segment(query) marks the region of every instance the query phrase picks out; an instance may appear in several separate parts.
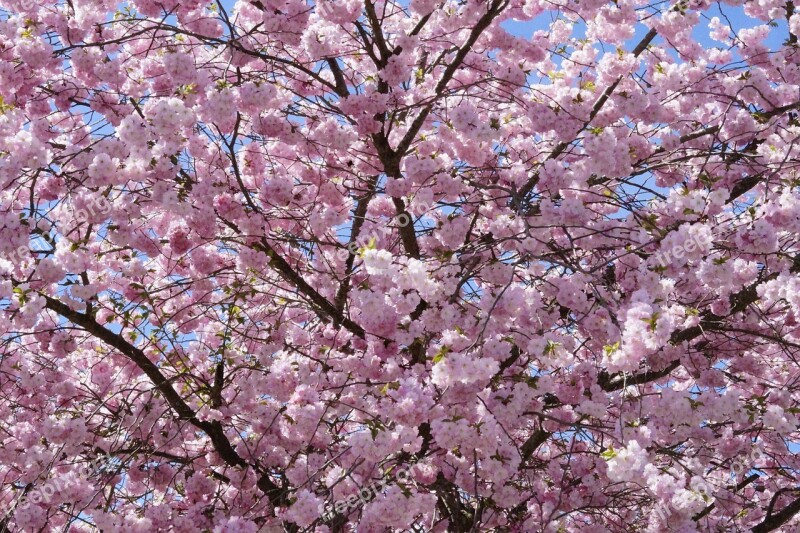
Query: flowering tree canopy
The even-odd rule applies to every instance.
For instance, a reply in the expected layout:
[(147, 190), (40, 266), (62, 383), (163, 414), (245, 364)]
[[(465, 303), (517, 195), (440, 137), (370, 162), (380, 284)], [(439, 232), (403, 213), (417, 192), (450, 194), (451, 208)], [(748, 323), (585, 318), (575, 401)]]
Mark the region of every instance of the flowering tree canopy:
[(0, 525), (11, 531), (195, 532), (344, 531), (532, 532), (795, 531), (800, 527), (800, 360), (800, 19), (791, 0), (649, 2), (645, 0), (0, 0)]

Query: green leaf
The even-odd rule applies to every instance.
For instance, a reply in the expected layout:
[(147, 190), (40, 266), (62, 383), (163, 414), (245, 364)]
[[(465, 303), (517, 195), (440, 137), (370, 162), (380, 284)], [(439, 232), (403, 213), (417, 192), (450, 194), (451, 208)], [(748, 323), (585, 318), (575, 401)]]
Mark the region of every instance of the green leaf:
[(605, 345), (603, 349), (605, 354), (607, 355), (611, 355), (612, 354), (618, 350), (620, 346), (620, 342), (617, 342), (611, 345)]
[(439, 350), (434, 356), (432, 360), (433, 364), (436, 364), (442, 361), (451, 350), (449, 346), (443, 345)]
[(179, 86), (176, 92), (177, 96), (185, 96), (189, 95), (196, 94), (197, 90), (197, 85), (193, 83), (191, 84), (183, 85)]
[(0, 96), (0, 115), (3, 115), (8, 111), (14, 108), (14, 106), (10, 104), (6, 104), (4, 98), (1, 94)]
[(12, 290), (14, 294), (16, 294), (18, 298), (20, 305), (25, 305), (28, 301), (27, 295), (28, 291), (24, 291), (19, 287), (14, 287)]
[(609, 447), (608, 449), (600, 454), (603, 459), (607, 461), (617, 456), (617, 452), (612, 448), (614, 447)]
[(548, 340), (546, 345), (544, 349), (544, 355), (553, 355), (558, 347), (561, 346), (561, 343), (557, 343), (550, 340)]
[(648, 324), (650, 329), (655, 332), (657, 321), (661, 313), (657, 312), (656, 312), (649, 318), (642, 318), (640, 319)]
[(398, 390), (400, 387), (400, 383), (397, 381), (393, 381), (395, 382), (390, 382), (385, 384), (381, 389), (381, 393), (385, 395), (387, 394), (389, 390)]
[(708, 187), (709, 187), (719, 180), (719, 177), (713, 177), (706, 173), (702, 173), (698, 176), (698, 180), (702, 183)]
[(361, 256), (367, 251), (376, 249), (376, 238), (372, 237), (368, 243), (363, 247), (358, 250), (358, 255)]
[(658, 218), (656, 214), (651, 214), (646, 216), (642, 217), (642, 227), (646, 230), (651, 232), (659, 230), (657, 223), (658, 223)]
[(752, 117), (760, 124), (764, 124), (768, 122), (770, 118), (763, 113), (761, 112), (754, 112), (750, 114), (752, 115)]

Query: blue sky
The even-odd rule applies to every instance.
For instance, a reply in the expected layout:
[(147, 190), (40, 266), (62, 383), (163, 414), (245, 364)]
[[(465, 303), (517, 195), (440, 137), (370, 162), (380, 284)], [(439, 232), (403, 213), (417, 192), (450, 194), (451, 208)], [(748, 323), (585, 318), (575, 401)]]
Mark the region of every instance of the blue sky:
[[(702, 44), (709, 47), (720, 47), (721, 44), (709, 38), (708, 22), (714, 17), (720, 18), (723, 22), (730, 21), (734, 31), (738, 31), (760, 25), (765, 22), (747, 16), (741, 6), (730, 6), (717, 3), (701, 14), (701, 21), (697, 25), (693, 33), (694, 37)], [(512, 34), (529, 39), (535, 31), (546, 29), (555, 15), (556, 11), (550, 11), (541, 15), (532, 21), (507, 21), (503, 23), (503, 27)], [(788, 26), (785, 19), (776, 20), (777, 26), (771, 33), (765, 44), (771, 49), (778, 49), (788, 36)], [(630, 42), (630, 49), (639, 41), (646, 31), (642, 24)], [(584, 36), (585, 25), (581, 23), (576, 23), (573, 37), (580, 38)]]

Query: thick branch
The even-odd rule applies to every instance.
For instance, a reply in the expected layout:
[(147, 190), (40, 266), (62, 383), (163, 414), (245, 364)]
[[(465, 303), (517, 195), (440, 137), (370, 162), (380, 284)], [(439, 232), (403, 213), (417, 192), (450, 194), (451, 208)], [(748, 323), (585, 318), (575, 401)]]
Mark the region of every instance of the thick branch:
[[(598, 376), (598, 382), (603, 389), (608, 392), (619, 390), (628, 385), (635, 385), (648, 383), (664, 377), (681, 365), (679, 360), (674, 360), (664, 369), (657, 372), (645, 371), (641, 373), (627, 376), (620, 374), (612, 376), (605, 372), (600, 372)], [(712, 331), (719, 330), (721, 325), (727, 317), (719, 316), (709, 311), (704, 313), (699, 325), (673, 332), (670, 338), (670, 344), (675, 345), (693, 340), (700, 336), (706, 331)], [(768, 281), (776, 279), (780, 273), (775, 272), (755, 282), (729, 297), (731, 309), (728, 317), (743, 311), (758, 300), (757, 287)], [(800, 273), (800, 254), (794, 257), (792, 265), (788, 271), (793, 274)]]
[(435, 88), (435, 96), (430, 104), (423, 108), (415, 119), (399, 144), (396, 151), (401, 157), (407, 152), (411, 144), (420, 130), (431, 110), (437, 97), (441, 96), (457, 70), (461, 65), (474, 45), (483, 33), (508, 4), (508, 0), (494, 0), (487, 12), (480, 18), (471, 31), (469, 36), (465, 43), (459, 48), (453, 61), (449, 64)]
[(800, 510), (800, 498), (797, 498), (779, 512), (776, 514), (768, 513), (764, 520), (751, 529), (752, 533), (764, 533), (778, 529), (780, 527), (796, 515)]
[[(356, 243), (359, 238), (361, 230), (365, 221), (370, 201), (375, 197), (378, 179), (377, 175), (368, 180), (367, 186), (368, 190), (358, 201), (353, 214), (353, 220), (351, 233), (348, 245), (348, 250)], [(344, 277), (336, 294), (334, 304), (339, 313), (343, 315), (346, 300), (350, 287), (350, 277), (352, 273), (355, 259), (355, 255), (351, 251), (346, 260)]]
[[(589, 126), (608, 100), (623, 78), (621, 75), (615, 82), (610, 85), (594, 103), (587, 119), (575, 135), (576, 137)], [(539, 175), (537, 171), (519, 190), (517, 196), (512, 202), (512, 207), (519, 207), (527, 196), (533, 189), (539, 181)], [(632, 52), (634, 57), (638, 57), (641, 54), (657, 35), (657, 30), (652, 28), (638, 44)], [(555, 147), (546, 160), (552, 160), (560, 156), (572, 142), (562, 142), (555, 146)]]
[[(230, 466), (247, 468), (248, 464), (236, 451), (227, 437), (219, 421), (200, 421), (194, 411), (175, 390), (156, 364), (152, 362), (142, 350), (125, 340), (122, 336), (107, 329), (85, 314), (75, 311), (65, 304), (44, 294), (47, 308), (78, 326), (91, 335), (116, 349), (131, 360), (151, 381), (180, 419), (187, 421), (207, 434), (216, 452)], [(268, 496), (274, 505), (280, 505), (286, 502), (286, 494), (272, 482), (268, 474), (254, 468), (261, 474), (258, 483), (259, 488)]]
[(524, 464), (533, 454), (552, 434), (549, 432), (542, 429), (538, 429), (528, 438), (521, 448), (521, 457)]
[[(318, 314), (325, 318), (332, 320), (336, 326), (342, 326), (360, 338), (365, 338), (366, 333), (363, 328), (344, 315), (329, 301), (307, 283), (299, 273), (295, 272), (291, 265), (272, 247), (266, 239), (262, 237), (259, 241), (251, 245), (254, 249), (261, 251), (269, 258), (268, 265), (272, 268), (286, 281), (294, 287), (313, 304)], [(242, 233), (235, 224), (220, 217), (221, 221), (237, 233)]]

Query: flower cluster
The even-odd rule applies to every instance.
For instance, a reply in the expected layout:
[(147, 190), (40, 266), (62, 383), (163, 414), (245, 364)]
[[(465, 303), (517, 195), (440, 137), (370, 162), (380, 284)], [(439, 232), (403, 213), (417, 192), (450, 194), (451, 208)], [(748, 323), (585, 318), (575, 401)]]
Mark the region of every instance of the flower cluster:
[[(800, 234), (800, 16), (787, 0), (600, 1), (498, 0), (227, 0), (0, 0), (0, 504), (10, 511), (1, 522), (12, 531), (240, 532), (293, 531), (571, 532), (793, 530), (800, 528), (797, 443), (800, 437)], [(114, 476), (76, 470), (99, 451), (114, 458)]]

